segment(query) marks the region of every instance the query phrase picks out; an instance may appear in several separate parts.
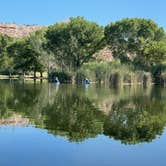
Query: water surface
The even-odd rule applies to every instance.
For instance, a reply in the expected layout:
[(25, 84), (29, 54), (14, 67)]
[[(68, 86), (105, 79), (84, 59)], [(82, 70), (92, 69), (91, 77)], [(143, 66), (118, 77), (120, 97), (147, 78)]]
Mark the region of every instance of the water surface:
[(149, 165), (154, 166), (165, 166), (166, 162), (166, 142), (166, 132), (165, 128), (166, 122), (166, 89), (158, 87), (144, 87), (140, 86), (134, 87), (127, 86), (116, 88), (110, 88), (107, 86), (88, 85), (90, 86), (62, 85), (58, 86), (46, 83), (40, 84), (1, 81), (0, 84), (0, 165), (5, 166), (34, 166), (38, 165), (43, 166), (53, 165), (64, 166), (109, 166), (113, 165), (120, 166), (141, 166), (145, 166)]

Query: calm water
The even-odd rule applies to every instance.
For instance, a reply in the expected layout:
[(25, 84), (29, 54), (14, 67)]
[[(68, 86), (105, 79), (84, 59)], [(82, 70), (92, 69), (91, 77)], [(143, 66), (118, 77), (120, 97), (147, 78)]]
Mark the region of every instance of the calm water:
[(138, 166), (166, 166), (166, 132), (165, 128), (166, 124), (166, 88), (152, 87), (142, 88), (144, 87), (132, 87), (126, 86), (122, 88), (116, 88), (112, 89), (108, 87), (92, 85), (86, 87), (82, 86), (62, 85), (57, 86), (45, 83), (41, 84), (25, 83), (1, 81), (0, 84), (0, 166), (51, 166), (55, 165), (60, 166)]

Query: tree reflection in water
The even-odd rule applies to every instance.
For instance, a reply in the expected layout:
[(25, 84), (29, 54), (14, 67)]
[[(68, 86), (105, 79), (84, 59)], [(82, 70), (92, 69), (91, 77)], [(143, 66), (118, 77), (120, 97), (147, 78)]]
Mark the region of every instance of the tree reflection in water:
[(144, 97), (140, 99), (136, 97), (131, 100), (129, 100), (121, 101), (113, 105), (112, 109), (109, 116), (105, 121), (104, 126), (104, 134), (114, 138), (115, 139), (120, 140), (123, 142), (121, 143), (130, 144), (135, 144), (141, 142), (150, 142), (154, 139), (155, 139), (157, 135), (161, 135), (163, 131), (164, 127), (166, 123), (166, 110), (164, 110), (165, 105), (156, 101), (152, 101)]
[[(87, 89), (81, 86), (63, 85), (56, 87), (52, 84), (27, 84), (0, 82), (0, 118), (1, 116), (0, 124), (10, 124), (6, 121), (11, 121), (12, 117), (19, 117), (20, 124), (18, 122), (17, 125), (21, 125), (27, 123), (35, 126), (39, 128), (47, 129), (49, 133), (65, 137), (70, 141), (79, 142), (89, 138), (93, 138), (100, 134), (103, 134), (127, 144), (134, 144), (142, 142), (149, 142), (156, 138), (157, 136), (162, 134), (164, 128), (166, 123), (166, 105), (165, 101), (166, 97), (165, 89), (160, 88), (144, 89), (141, 87), (134, 89), (130, 87), (118, 89), (111, 89), (107, 87), (89, 86)], [(11, 125), (15, 123), (10, 123)]]

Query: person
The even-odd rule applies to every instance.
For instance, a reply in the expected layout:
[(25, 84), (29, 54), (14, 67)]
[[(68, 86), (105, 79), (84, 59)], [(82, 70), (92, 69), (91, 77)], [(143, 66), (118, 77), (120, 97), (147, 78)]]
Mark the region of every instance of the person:
[(55, 83), (58, 84), (60, 84), (60, 82), (57, 76), (55, 79)]
[(90, 80), (89, 82), (88, 78), (85, 78), (83, 82), (83, 84), (90, 84)]

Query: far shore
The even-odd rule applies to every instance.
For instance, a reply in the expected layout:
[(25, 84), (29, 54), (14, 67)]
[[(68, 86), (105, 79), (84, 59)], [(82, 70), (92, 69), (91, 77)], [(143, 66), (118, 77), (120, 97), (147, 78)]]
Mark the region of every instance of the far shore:
[[(25, 75), (24, 77), (19, 75), (11, 75), (13, 76), (5, 75), (0, 75), (0, 80), (11, 80), (9, 79), (14, 80), (20, 80), (18, 79), (22, 80), (21, 79), (28, 81), (30, 81), (34, 80), (34, 77), (29, 75)], [(36, 77), (35, 80), (48, 80), (48, 78), (46, 77)]]

